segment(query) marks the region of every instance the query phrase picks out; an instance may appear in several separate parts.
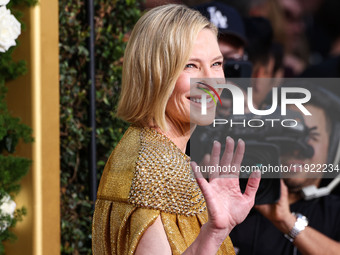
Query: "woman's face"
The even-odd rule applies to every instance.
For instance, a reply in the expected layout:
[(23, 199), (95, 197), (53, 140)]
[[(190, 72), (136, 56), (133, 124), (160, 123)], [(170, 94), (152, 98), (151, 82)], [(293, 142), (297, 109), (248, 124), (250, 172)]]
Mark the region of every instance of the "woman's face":
[[(187, 63), (177, 81), (173, 92), (168, 102), (166, 109), (167, 115), (171, 117), (171, 119), (184, 124), (187, 123), (202, 125), (209, 125), (213, 120), (215, 116), (216, 107), (214, 102), (208, 94), (202, 90), (197, 88), (198, 86), (207, 90), (214, 94), (207, 86), (198, 85), (197, 83), (192, 83), (190, 86), (190, 78), (196, 78), (195, 81), (200, 81), (211, 86), (216, 85), (217, 80), (221, 81), (221, 77), (224, 81), (223, 62), (223, 57), (219, 49), (216, 36), (213, 32), (208, 29), (203, 29), (198, 35), (193, 47), (192, 53)], [(200, 100), (203, 94), (206, 94), (207, 102), (207, 115), (201, 115), (201, 104)], [(215, 89), (221, 95), (221, 89)], [(215, 95), (216, 102), (218, 102), (217, 96)], [(215, 80), (210, 78), (220, 78)]]

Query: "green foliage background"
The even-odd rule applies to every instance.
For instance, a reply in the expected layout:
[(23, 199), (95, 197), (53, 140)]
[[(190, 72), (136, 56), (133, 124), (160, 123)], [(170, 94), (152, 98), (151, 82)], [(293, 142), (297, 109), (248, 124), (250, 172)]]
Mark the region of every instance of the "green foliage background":
[[(87, 41), (89, 34), (89, 30), (86, 19), (86, 0), (59, 0), (60, 82), (60, 90), (61, 172), (61, 226), (62, 254), (91, 254), (91, 238), (92, 204), (89, 198), (89, 185), (88, 168), (89, 162), (88, 153), (90, 133), (88, 122), (88, 111), (89, 103), (88, 99), (89, 83), (87, 75), (87, 65), (89, 58), (87, 47)], [(140, 2), (136, 0), (95, 0), (95, 22), (96, 34), (95, 38), (96, 52), (96, 92), (97, 154), (98, 180), (109, 155), (122, 136), (128, 125), (115, 117), (116, 106), (120, 89), (123, 55), (127, 39), (127, 35), (140, 16)]]
[[(17, 62), (13, 60), (12, 55), (17, 46), (14, 46), (4, 53), (0, 52), (0, 201), (6, 194), (10, 194), (12, 200), (19, 191), (20, 187), (19, 181), (25, 176), (29, 169), (31, 164), (31, 160), (23, 157), (14, 156), (15, 151), (19, 141), (22, 140), (26, 143), (32, 142), (33, 140), (31, 136), (32, 131), (30, 127), (22, 123), (20, 119), (13, 116), (7, 108), (6, 95), (9, 88), (4, 85), (8, 81), (13, 80), (26, 73), (26, 63), (22, 60)], [(14, 215), (14, 218), (0, 214), (0, 222), (5, 221), (11, 222), (8, 228), (4, 231), (0, 232), (0, 254), (5, 254), (3, 242), (7, 240), (15, 240), (16, 236), (12, 233), (11, 228), (15, 226), (18, 221), (22, 220), (22, 217), (26, 212), (25, 208), (17, 208)], [(25, 27), (21, 21), (22, 13), (16, 10), (19, 7), (36, 5), (36, 0), (13, 0), (5, 7), (11, 10), (11, 12), (21, 23), (22, 31)]]

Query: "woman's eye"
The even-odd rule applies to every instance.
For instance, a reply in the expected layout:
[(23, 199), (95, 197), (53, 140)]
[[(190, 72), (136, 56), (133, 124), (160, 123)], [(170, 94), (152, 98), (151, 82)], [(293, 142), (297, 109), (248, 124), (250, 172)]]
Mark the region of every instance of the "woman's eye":
[(222, 66), (222, 62), (216, 62), (212, 65), (215, 66)]
[(194, 64), (188, 64), (184, 67), (187, 68), (195, 68), (197, 66)]

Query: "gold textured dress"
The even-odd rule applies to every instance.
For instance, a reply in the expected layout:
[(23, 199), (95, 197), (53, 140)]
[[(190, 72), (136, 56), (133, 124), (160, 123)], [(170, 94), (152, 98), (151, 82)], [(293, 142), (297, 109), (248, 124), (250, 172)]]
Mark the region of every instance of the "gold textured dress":
[[(152, 225), (158, 216), (160, 215), (173, 255), (182, 254), (196, 238), (200, 231), (201, 226), (206, 222), (208, 217), (204, 198), (190, 170), (189, 159), (170, 139), (154, 130), (149, 128), (130, 127), (111, 155), (105, 167), (98, 190), (92, 227), (92, 238), (93, 254), (115, 254), (119, 255), (134, 254), (139, 241), (148, 227)], [(220, 248), (218, 254), (234, 254), (233, 246), (228, 236)]]

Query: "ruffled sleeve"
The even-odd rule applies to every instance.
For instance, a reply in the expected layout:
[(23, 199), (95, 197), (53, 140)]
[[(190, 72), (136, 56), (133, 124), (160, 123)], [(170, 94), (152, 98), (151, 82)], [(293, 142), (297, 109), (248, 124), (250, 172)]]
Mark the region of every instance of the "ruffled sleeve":
[[(188, 216), (165, 213), (158, 210), (139, 208), (130, 204), (99, 199), (96, 203), (96, 208), (93, 220), (93, 230), (92, 234), (93, 254), (98, 254), (102, 255), (114, 254), (121, 255), (134, 254), (139, 241), (148, 227), (152, 225), (159, 215), (161, 218), (173, 255), (180, 255), (187, 249), (196, 238), (200, 231), (201, 226), (207, 221), (207, 216), (205, 212), (195, 216)], [(229, 236), (224, 242), (217, 253), (218, 255), (235, 254), (233, 246)]]
[(113, 254), (122, 255), (133, 254), (137, 247), (139, 241), (143, 234), (149, 226), (151, 226), (160, 213), (160, 211), (134, 207), (135, 206), (122, 202), (117, 202), (99, 199), (96, 203), (95, 213), (93, 219), (93, 230), (92, 234), (93, 254)]

